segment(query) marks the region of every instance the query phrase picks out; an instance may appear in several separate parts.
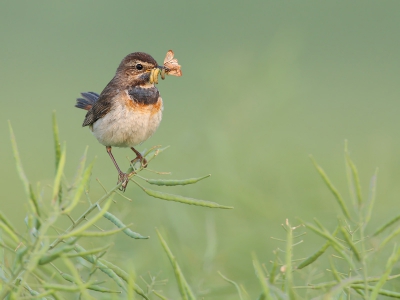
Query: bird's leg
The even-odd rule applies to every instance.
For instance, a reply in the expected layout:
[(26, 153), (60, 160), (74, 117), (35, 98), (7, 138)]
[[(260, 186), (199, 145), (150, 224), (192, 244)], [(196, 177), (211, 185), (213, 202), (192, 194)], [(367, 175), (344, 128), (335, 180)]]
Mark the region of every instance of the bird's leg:
[(108, 153), (116, 168), (118, 172), (118, 180), (117, 184), (122, 182), (122, 184), (120, 188), (121, 191), (125, 191), (127, 185), (129, 181), (129, 175), (130, 175), (135, 172), (133, 172), (129, 174), (122, 172), (117, 163), (111, 151), (111, 146), (106, 146), (107, 153)]
[(142, 166), (145, 168), (147, 167), (147, 160), (142, 156), (140, 152), (135, 149), (136, 148), (131, 147), (132, 151), (134, 151), (136, 155), (136, 158), (131, 161), (132, 166), (137, 161), (139, 160), (140, 161)]

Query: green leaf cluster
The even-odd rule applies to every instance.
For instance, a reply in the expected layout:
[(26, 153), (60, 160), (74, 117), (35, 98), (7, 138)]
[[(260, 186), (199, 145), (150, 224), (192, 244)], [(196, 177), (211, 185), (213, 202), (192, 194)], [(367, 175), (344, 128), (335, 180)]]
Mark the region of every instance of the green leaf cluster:
[[(121, 233), (132, 239), (146, 240), (150, 237), (132, 231), (131, 224), (125, 224), (115, 215), (109, 212), (114, 195), (118, 193), (121, 183), (113, 187), (95, 202), (90, 199), (90, 184), (94, 161), (87, 164), (87, 148), (84, 152), (77, 169), (73, 182), (69, 184), (64, 174), (66, 163), (66, 144), (61, 145), (55, 114), (53, 114), (53, 125), (55, 160), (55, 173), (50, 196), (46, 197), (45, 189), (39, 185), (34, 189), (24, 170), (13, 130), (10, 123), (9, 125), (12, 147), (18, 174), (22, 182), (29, 205), (26, 219), (27, 233), (21, 234), (4, 213), (0, 212), (0, 299), (78, 299), (98, 299), (100, 295), (109, 294), (114, 296), (100, 296), (109, 299), (132, 299), (136, 297), (150, 300), (150, 295), (167, 299), (159, 293), (151, 289), (143, 289), (137, 284), (133, 270), (125, 271), (107, 259), (112, 243), (96, 248), (84, 248), (86, 238), (104, 237)], [(159, 186), (168, 186), (193, 184), (210, 176), (180, 180), (148, 179), (138, 175), (143, 169), (142, 165), (138, 167), (131, 165), (127, 173), (132, 173), (130, 180), (136, 184), (148, 195), (159, 199), (212, 208), (231, 208), (217, 203), (148, 189), (137, 181), (142, 180), (146, 183)], [(149, 163), (165, 149), (158, 146), (151, 149), (144, 154)], [(97, 225), (100, 220), (108, 220), (116, 229), (103, 230)], [(194, 299), (193, 293), (185, 280), (184, 287), (186, 299)], [(159, 233), (160, 240), (165, 251), (171, 259), (171, 252)], [(67, 219), (71, 224), (65, 228), (58, 226), (63, 219)], [(185, 279), (175, 261), (173, 268), (180, 275), (179, 279)], [(107, 275), (108, 281), (99, 281), (99, 272)], [(86, 202), (86, 209), (82, 210), (82, 202)], [(73, 218), (78, 212), (80, 217)]]
[[(113, 245), (107, 244), (100, 247), (84, 247), (87, 239), (123, 234), (134, 243), (145, 243), (149, 237), (133, 231), (130, 224), (126, 224), (109, 211), (113, 203), (113, 197), (118, 193), (121, 183), (108, 190), (95, 202), (90, 199), (90, 184), (94, 161), (87, 164), (87, 148), (82, 156), (73, 181), (69, 184), (64, 174), (66, 163), (66, 145), (60, 143), (58, 126), (54, 114), (53, 123), (55, 158), (55, 174), (49, 196), (39, 184), (35, 189), (24, 171), (13, 130), (10, 124), (11, 142), (17, 170), (26, 196), (28, 210), (25, 222), (28, 230), (22, 234), (4, 213), (0, 211), (0, 299), (122, 299), (169, 299), (153, 288), (156, 283), (155, 277), (151, 278), (152, 282), (143, 288), (137, 283), (133, 269), (125, 270), (107, 258)], [(285, 247), (275, 249), (270, 263), (261, 263), (256, 254), (252, 254), (254, 280), (258, 282), (258, 299), (274, 300), (280, 299), (378, 299), (382, 296), (400, 299), (400, 292), (389, 288), (387, 282), (399, 280), (400, 276), (395, 271), (400, 259), (400, 248), (394, 241), (400, 233), (400, 215), (395, 216), (377, 229), (371, 228), (370, 223), (374, 209), (376, 193), (377, 171), (372, 177), (368, 192), (368, 198), (364, 196), (357, 168), (349, 154), (346, 142), (345, 151), (345, 166), (349, 195), (348, 200), (335, 186), (323, 168), (311, 157), (312, 163), (336, 202), (340, 211), (336, 227), (332, 230), (316, 218), (311, 222), (299, 220), (299, 225), (293, 226), (287, 219), (283, 225), (284, 237), (271, 239), (284, 243)], [(211, 208), (231, 209), (231, 207), (212, 202), (164, 192), (170, 186), (194, 184), (210, 176), (177, 180), (165, 179), (150, 179), (138, 174), (144, 170), (142, 166), (131, 165), (128, 170), (131, 175), (130, 180), (149, 196), (158, 199)], [(176, 280), (177, 291), (184, 300), (202, 299), (196, 290), (191, 287), (164, 236), (157, 230), (161, 246), (170, 261)], [(296, 258), (298, 246), (302, 244), (307, 233), (314, 234), (324, 241), (307, 257)], [(230, 284), (237, 300), (250, 300), (253, 291), (248, 291), (243, 284), (238, 283), (219, 272), (221, 285)], [(144, 155), (149, 163), (167, 148), (157, 146), (148, 150)], [(378, 273), (370, 267), (378, 257), (385, 256), (389, 248), (391, 253)], [(103, 230), (98, 226), (99, 220), (107, 220), (115, 229)], [(328, 272), (333, 279), (327, 281), (325, 277), (311, 276), (319, 272)], [(329, 269), (320, 271), (323, 258), (327, 258)], [(70, 221), (69, 227), (59, 227), (62, 218)], [(158, 186), (160, 190), (149, 189), (146, 185)], [(86, 202), (86, 208), (82, 210), (82, 202)], [(78, 211), (80, 216), (72, 218)], [(106, 281), (98, 279), (106, 277)]]

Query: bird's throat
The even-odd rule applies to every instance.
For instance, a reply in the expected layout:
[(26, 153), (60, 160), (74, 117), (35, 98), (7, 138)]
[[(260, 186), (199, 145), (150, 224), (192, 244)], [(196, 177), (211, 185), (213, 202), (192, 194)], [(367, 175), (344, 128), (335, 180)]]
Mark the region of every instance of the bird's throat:
[(155, 84), (147, 84), (149, 85), (141, 86), (135, 86), (128, 89), (128, 93), (131, 99), (135, 102), (139, 104), (148, 105), (157, 103), (159, 97), (159, 93), (158, 89), (153, 85)]

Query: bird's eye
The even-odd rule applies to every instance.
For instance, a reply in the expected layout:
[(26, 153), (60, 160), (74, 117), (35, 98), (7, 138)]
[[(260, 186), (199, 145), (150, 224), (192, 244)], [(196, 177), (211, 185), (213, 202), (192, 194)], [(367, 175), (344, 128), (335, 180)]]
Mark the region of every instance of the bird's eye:
[(143, 68), (142, 64), (137, 64), (136, 67), (137, 70), (142, 70)]

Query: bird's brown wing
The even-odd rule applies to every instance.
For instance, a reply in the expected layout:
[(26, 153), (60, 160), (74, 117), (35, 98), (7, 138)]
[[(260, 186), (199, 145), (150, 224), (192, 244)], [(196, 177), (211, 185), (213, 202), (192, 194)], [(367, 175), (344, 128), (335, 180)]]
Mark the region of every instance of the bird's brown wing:
[(111, 110), (112, 106), (112, 100), (118, 92), (118, 88), (115, 87), (114, 79), (110, 81), (110, 82), (102, 92), (99, 98), (89, 111), (87, 113), (84, 121), (82, 125), (84, 127), (92, 124), (99, 119), (103, 117)]

